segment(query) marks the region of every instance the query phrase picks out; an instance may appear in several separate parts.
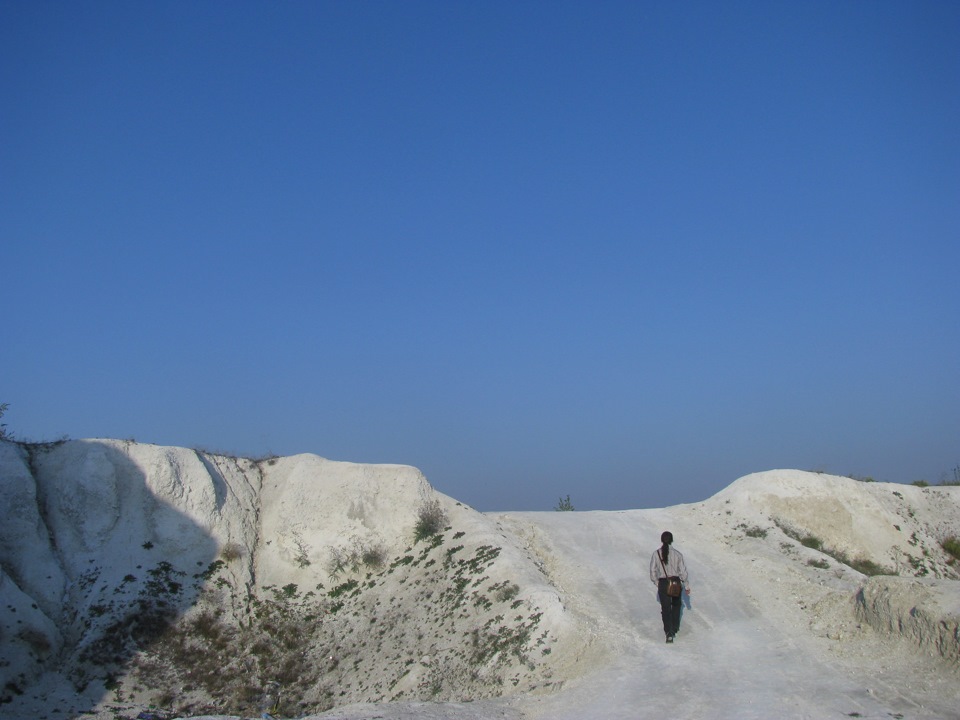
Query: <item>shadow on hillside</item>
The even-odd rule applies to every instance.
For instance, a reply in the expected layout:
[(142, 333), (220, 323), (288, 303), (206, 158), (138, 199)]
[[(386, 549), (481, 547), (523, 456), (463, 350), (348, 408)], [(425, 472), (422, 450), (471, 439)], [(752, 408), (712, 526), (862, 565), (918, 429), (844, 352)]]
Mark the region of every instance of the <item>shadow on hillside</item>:
[[(50, 556), (60, 563), (65, 585), (59, 617), (50, 617), (59, 629), (64, 643), (61, 652), (42, 669), (59, 673), (71, 686), (58, 696), (70, 697), (73, 708), (58, 708), (77, 716), (91, 712), (98, 704), (121, 699), (112, 695), (116, 679), (133, 669), (139, 655), (163, 641), (178, 620), (197, 600), (219, 549), (214, 538), (179, 509), (153, 493), (141, 466), (133, 458), (130, 444), (93, 441), (74, 441), (48, 444), (21, 444), (29, 457), (29, 468), (37, 489), (37, 507), (50, 539)], [(7, 709), (18, 715), (17, 704), (28, 703), (34, 694), (28, 684), (16, 693)], [(29, 585), (20, 589), (30, 596)], [(166, 468), (153, 462), (161, 473)], [(53, 703), (46, 709), (57, 712)]]

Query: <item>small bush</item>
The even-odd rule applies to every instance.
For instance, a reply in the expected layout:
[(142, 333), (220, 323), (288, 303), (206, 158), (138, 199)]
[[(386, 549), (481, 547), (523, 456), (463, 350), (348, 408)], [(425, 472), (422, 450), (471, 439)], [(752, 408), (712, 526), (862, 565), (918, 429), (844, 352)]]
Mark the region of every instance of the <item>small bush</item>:
[(299, 531), (296, 530), (292, 532), (292, 541), (296, 549), (296, 553), (294, 559), (299, 568), (303, 569), (311, 565), (311, 561), (308, 556), (312, 548), (303, 539)]
[(960, 560), (960, 539), (955, 536), (951, 536), (944, 539), (941, 543), (941, 547), (955, 560)]
[(350, 570), (353, 564), (353, 558), (347, 548), (343, 547), (331, 547), (328, 552), (328, 559), (325, 568), (328, 575), (333, 578), (337, 578), (342, 574)]
[(519, 586), (516, 584), (508, 584), (498, 588), (495, 597), (500, 602), (506, 602), (516, 597), (520, 590)]
[(560, 496), (558, 504), (554, 508), (555, 511), (574, 511), (575, 509), (568, 494), (565, 498), (561, 497)]
[(439, 500), (435, 499), (423, 503), (418, 510), (418, 519), (414, 531), (415, 542), (425, 540), (438, 534), (442, 531), (447, 521), (447, 517), (445, 512), (441, 506)]
[(868, 576), (887, 575), (893, 574), (888, 570), (868, 559), (858, 558), (860, 559), (849, 560), (844, 563), (861, 573)]
[(749, 528), (745, 531), (746, 536), (754, 538), (765, 538), (767, 535), (767, 530), (757, 526)]
[(925, 488), (930, 486), (930, 483), (924, 480), (917, 480), (912, 483), (913, 487), (914, 486)]
[(330, 598), (337, 598), (358, 588), (360, 583), (355, 580), (350, 580), (335, 587), (327, 593)]
[(381, 545), (374, 545), (364, 549), (361, 554), (361, 561), (365, 567), (375, 570), (380, 570), (385, 566), (387, 558), (387, 550)]
[(225, 562), (231, 562), (240, 559), (244, 554), (244, 547), (238, 543), (227, 543), (221, 551), (220, 556)]
[(829, 564), (827, 561), (820, 559), (811, 559), (807, 561), (807, 565), (821, 569), (829, 569)]

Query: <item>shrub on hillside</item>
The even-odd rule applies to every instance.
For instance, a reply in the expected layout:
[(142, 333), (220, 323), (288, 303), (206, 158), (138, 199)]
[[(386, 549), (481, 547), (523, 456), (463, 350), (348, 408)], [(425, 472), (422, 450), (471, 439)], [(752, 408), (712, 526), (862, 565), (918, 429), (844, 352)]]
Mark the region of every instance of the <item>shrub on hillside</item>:
[(224, 561), (229, 562), (240, 559), (244, 554), (244, 547), (238, 543), (232, 543), (227, 543), (221, 550), (220, 556)]
[(418, 511), (418, 518), (414, 530), (415, 543), (430, 538), (440, 533), (447, 523), (447, 517), (445, 512), (441, 506), (439, 500), (434, 499), (429, 501), (425, 501), (420, 507)]
[(382, 545), (378, 544), (364, 548), (361, 554), (361, 561), (364, 566), (372, 570), (381, 570), (385, 565), (388, 557), (386, 548)]
[(952, 557), (954, 561), (960, 560), (960, 539), (955, 536), (951, 536), (944, 539), (941, 543), (942, 548)]

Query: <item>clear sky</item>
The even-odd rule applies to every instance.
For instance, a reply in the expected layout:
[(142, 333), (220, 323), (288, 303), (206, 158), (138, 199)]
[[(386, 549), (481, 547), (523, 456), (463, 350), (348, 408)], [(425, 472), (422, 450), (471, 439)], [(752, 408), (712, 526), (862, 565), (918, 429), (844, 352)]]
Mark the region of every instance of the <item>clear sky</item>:
[(960, 2), (61, 2), (0, 0), (0, 402), (10, 403), (4, 422), (21, 439), (112, 437), (251, 455), (311, 452), (336, 460), (415, 464), (438, 489), (481, 510), (551, 509), (567, 493), (578, 510), (657, 507), (704, 499), (746, 473), (787, 466), (903, 482), (952, 478), (960, 449)]

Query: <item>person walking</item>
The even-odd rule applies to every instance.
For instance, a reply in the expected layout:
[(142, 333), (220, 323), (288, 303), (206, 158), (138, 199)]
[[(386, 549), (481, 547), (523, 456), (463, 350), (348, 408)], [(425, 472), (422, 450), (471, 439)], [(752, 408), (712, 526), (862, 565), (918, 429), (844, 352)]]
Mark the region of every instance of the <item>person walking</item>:
[[(682, 593), (679, 589), (681, 585), (689, 595), (690, 589), (688, 575), (683, 556), (678, 550), (672, 549), (673, 537), (672, 532), (666, 531), (661, 534), (661, 546), (653, 553), (650, 563), (650, 579), (657, 587), (659, 601), (661, 605), (662, 621), (667, 643), (673, 643), (675, 636), (679, 631), (682, 608)], [(671, 585), (677, 588), (673, 596), (670, 591)]]

